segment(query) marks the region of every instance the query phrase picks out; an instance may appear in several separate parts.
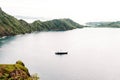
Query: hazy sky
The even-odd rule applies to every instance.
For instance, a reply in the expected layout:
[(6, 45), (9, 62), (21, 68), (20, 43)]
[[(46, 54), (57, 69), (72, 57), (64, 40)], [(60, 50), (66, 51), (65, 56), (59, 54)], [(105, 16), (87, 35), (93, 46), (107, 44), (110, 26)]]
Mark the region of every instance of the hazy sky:
[(93, 21), (114, 21), (119, 20), (120, 22), (120, 0), (0, 0), (0, 7), (6, 12), (14, 16), (16, 15), (19, 16), (23, 16), (38, 17), (42, 19), (46, 19), (63, 18), (70, 18), (75, 21), (79, 23), (81, 23)]

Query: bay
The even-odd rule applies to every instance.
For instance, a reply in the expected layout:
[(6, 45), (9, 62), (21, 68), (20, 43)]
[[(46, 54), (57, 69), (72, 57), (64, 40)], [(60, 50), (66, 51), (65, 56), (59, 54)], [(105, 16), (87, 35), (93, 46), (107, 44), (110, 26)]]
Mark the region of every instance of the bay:
[[(14, 63), (18, 60), (22, 60), (26, 65), (31, 73), (36, 73), (40, 76), (41, 80), (120, 80), (120, 29), (118, 28), (84, 28), (82, 29), (76, 29), (67, 31), (55, 32), (40, 32), (22, 35), (19, 35), (11, 37), (5, 37), (0, 39), (0, 64), (5, 63)], [(59, 51), (68, 51), (68, 55), (54, 55), (56, 54), (54, 53)]]

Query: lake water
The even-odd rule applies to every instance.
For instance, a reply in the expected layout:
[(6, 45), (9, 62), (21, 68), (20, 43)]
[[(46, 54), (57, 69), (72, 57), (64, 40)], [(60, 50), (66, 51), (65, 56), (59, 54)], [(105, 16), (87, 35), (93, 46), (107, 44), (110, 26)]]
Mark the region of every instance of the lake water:
[[(44, 32), (28, 34), (15, 36), (13, 37), (9, 37), (0, 39), (0, 63), (14, 63), (18, 60), (22, 60), (29, 69), (30, 73), (36, 73), (40, 76), (41, 80), (120, 80), (120, 29), (118, 28), (85, 28), (81, 29), (77, 29), (68, 31), (58, 32)], [(68, 55), (55, 55), (55, 51), (56, 53), (58, 51), (68, 51)]]

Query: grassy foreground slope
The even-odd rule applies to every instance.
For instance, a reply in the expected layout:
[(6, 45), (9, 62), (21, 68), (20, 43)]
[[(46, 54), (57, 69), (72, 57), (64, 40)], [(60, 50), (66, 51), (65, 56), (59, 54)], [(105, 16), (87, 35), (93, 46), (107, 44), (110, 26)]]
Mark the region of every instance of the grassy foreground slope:
[(0, 80), (36, 80), (40, 79), (36, 76), (31, 76), (28, 70), (25, 66), (23, 62), (21, 61), (17, 61), (16, 64), (0, 64)]

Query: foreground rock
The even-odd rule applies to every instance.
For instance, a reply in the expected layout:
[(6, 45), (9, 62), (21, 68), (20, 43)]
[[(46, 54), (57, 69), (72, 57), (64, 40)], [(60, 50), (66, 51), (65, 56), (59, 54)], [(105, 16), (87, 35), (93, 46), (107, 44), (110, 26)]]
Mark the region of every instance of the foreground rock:
[(38, 80), (38, 77), (36, 76), (32, 77), (29, 72), (28, 69), (27, 69), (22, 61), (17, 61), (16, 64), (0, 64), (0, 80)]

